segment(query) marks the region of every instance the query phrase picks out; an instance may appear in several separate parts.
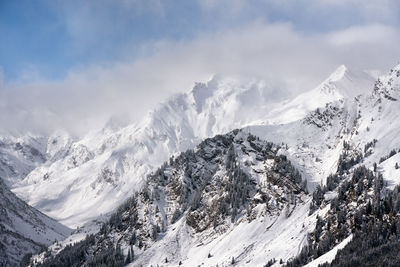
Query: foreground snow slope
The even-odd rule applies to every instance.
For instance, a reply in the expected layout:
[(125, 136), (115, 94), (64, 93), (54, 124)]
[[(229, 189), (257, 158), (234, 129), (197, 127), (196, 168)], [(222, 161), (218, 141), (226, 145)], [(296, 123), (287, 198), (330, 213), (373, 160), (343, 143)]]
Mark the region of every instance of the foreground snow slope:
[(342, 249), (351, 241), (352, 237), (352, 235), (349, 236), (339, 244), (334, 247), (333, 249), (321, 256), (304, 266), (307, 267), (317, 267), (321, 264), (327, 263), (331, 263), (334, 259), (335, 258), (338, 251), (338, 250)]
[[(171, 155), (195, 146), (201, 139), (248, 125), (253, 125), (286, 122), (302, 118), (312, 110), (318, 107), (324, 107), (326, 103), (357, 94), (351, 90), (352, 86), (359, 91), (367, 84), (372, 83), (369, 75), (354, 73), (341, 66), (335, 73), (315, 89), (294, 99), (274, 106), (268, 102), (267, 88), (260, 82), (241, 82), (231, 79), (214, 78), (206, 84), (199, 83), (188, 93), (176, 95), (150, 113), (142, 122), (117, 130), (106, 128), (99, 132), (90, 134), (83, 139), (75, 142), (55, 139), (50, 142), (48, 146), (56, 146), (60, 141), (63, 145), (57, 153), (48, 151), (52, 159), (34, 170), (21, 182), (13, 185), (13, 191), (34, 206), (71, 227), (81, 225), (91, 219), (111, 211), (129, 195), (143, 185), (143, 178), (163, 162)], [(325, 169), (312, 171), (307, 175), (317, 182), (326, 173)], [(312, 175), (317, 172), (321, 173), (316, 178)]]
[[(244, 221), (230, 226), (226, 233), (214, 236), (209, 233), (195, 234), (187, 225), (184, 219), (173, 225), (165, 236), (142, 254), (132, 266), (149, 265), (156, 265), (165, 262), (166, 257), (170, 263), (165, 266), (175, 266), (181, 262), (183, 266), (189, 266), (206, 265), (204, 266), (230, 265), (233, 257), (238, 266), (264, 266), (268, 260), (275, 258), (284, 260), (285, 262), (294, 255), (297, 255), (306, 239), (307, 233), (313, 229), (315, 221), (315, 216), (308, 218), (307, 214), (309, 202), (304, 202), (295, 208), (289, 218), (283, 211), (280, 215), (271, 217), (267, 216), (258, 218), (250, 222)], [(206, 235), (210, 235), (205, 242), (203, 240)]]

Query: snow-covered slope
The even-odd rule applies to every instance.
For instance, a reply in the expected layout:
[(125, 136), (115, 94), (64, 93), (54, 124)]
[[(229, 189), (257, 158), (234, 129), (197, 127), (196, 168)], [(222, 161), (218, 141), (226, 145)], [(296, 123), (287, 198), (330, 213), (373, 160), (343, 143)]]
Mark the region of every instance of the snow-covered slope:
[[(263, 103), (261, 91), (233, 84), (228, 80), (197, 85), (190, 93), (177, 95), (154, 111), (142, 122), (119, 130), (105, 129), (71, 145), (66, 156), (33, 171), (15, 190), (32, 190), (35, 181), (48, 189), (60, 184), (62, 189), (46, 202), (36, 202), (54, 211), (56, 202), (63, 216), (71, 214), (70, 222), (84, 221), (97, 213), (84, 213), (96, 204), (105, 212), (127, 197), (134, 195), (112, 215), (108, 224), (98, 233), (77, 246), (81, 248), (100, 247), (101, 253), (81, 260), (100, 264), (102, 255), (116, 255), (112, 260), (121, 261), (133, 250), (135, 254), (135, 264), (196, 265), (235, 264), (239, 265), (262, 266), (274, 258), (289, 264), (331, 261), (353, 230), (360, 230), (360, 220), (365, 222), (363, 227), (379, 222), (387, 226), (396, 225), (395, 205), (389, 206), (399, 197), (394, 193), (392, 199), (384, 199), (400, 181), (398, 161), (400, 145), (399, 128), (400, 66), (395, 67), (388, 75), (380, 77), (374, 84), (368, 75), (351, 71), (342, 66), (317, 88), (281, 105), (271, 111)], [(274, 182), (278, 156), (290, 158), (290, 166), (294, 166), (307, 181), (313, 196), (300, 193), (293, 198), (289, 172)], [(178, 155), (178, 151), (193, 147), (203, 138), (227, 130), (231, 127), (245, 127), (242, 131), (205, 140), (194, 150)], [(265, 142), (252, 137), (249, 132), (280, 145), (279, 152), (271, 148), (264, 150)], [(232, 142), (236, 158), (235, 168), (225, 162), (230, 154), (228, 146)], [(51, 183), (44, 183), (38, 178), (49, 170)], [(176, 155), (159, 169), (154, 169), (172, 154)], [(55, 258), (55, 262), (70, 253), (68, 249)], [(241, 177), (239, 185), (233, 182), (235, 177)], [(374, 212), (366, 210), (372, 201)], [(252, 106), (245, 96), (256, 100)], [(37, 193), (35, 197), (43, 199), (42, 193)], [(146, 181), (145, 176), (152, 171), (152, 175)], [(289, 207), (286, 213), (280, 204)], [(301, 252), (300, 259), (294, 257)]]
[(351, 241), (352, 237), (352, 235), (349, 236), (339, 244), (334, 247), (333, 249), (314, 260), (306, 265), (304, 266), (307, 267), (317, 267), (322, 264), (327, 263), (331, 263), (336, 256), (338, 250), (342, 249)]
[(46, 138), (32, 136), (28, 134), (28, 135), (22, 137), (0, 136), (0, 179), (1, 179), (8, 184), (16, 183), (22, 179), (34, 169), (42, 164), (46, 161), (45, 150)]
[[(90, 134), (81, 140), (70, 143), (63, 138), (64, 149), (57, 153), (48, 151), (52, 159), (34, 170), (21, 182), (14, 185), (13, 191), (29, 203), (71, 227), (81, 225), (91, 219), (111, 211), (131, 193), (141, 188), (145, 177), (171, 155), (193, 147), (205, 138), (249, 125), (287, 122), (289, 117), (296, 119), (302, 118), (316, 107), (324, 107), (327, 102), (358, 94), (371, 80), (367, 74), (354, 74), (342, 66), (328, 79), (315, 89), (291, 101), (286, 101), (274, 107), (270, 102), (265, 83), (250, 81), (243, 82), (232, 79), (215, 77), (207, 83), (199, 83), (188, 93), (176, 95), (148, 114), (144, 120), (116, 131), (111, 128), (106, 128), (99, 132)], [(354, 87), (356, 92), (350, 91)]]
[(67, 237), (71, 231), (66, 227), (31, 207), (17, 197), (8, 189), (4, 183), (0, 179), (0, 266), (18, 266), (23, 256), (28, 253), (37, 253), (45, 246), (49, 245), (56, 240), (61, 240)]
[(366, 72), (360, 71), (349, 70), (346, 66), (342, 65), (323, 82), (313, 90), (301, 94), (293, 99), (280, 104), (277, 108), (271, 111), (266, 118), (264, 124), (279, 124), (293, 122), (304, 118), (308, 113), (317, 109), (318, 108), (323, 108), (326, 104), (343, 99), (351, 100), (358, 95), (368, 93), (372, 87), (374, 82), (374, 78)]
[[(219, 264), (230, 264), (233, 257), (235, 263), (241, 266), (258, 266), (267, 263), (269, 259), (276, 258), (288, 259), (299, 251), (306, 240), (307, 232), (313, 228), (317, 215), (307, 216), (310, 196), (305, 193), (301, 176), (281, 152), (285, 149), (241, 131), (234, 131), (228, 134), (205, 140), (197, 147), (171, 159), (149, 177), (144, 188), (123, 204), (94, 238), (90, 237), (70, 252), (66, 250), (58, 255), (51, 264), (56, 264), (66, 258), (76, 259), (76, 264), (112, 264), (103, 260), (107, 259), (118, 261), (118, 254), (120, 250), (125, 254), (134, 250), (135, 266), (157, 264), (192, 266), (203, 263), (207, 266)], [(80, 249), (91, 252), (86, 258), (77, 258)], [(115, 255), (110, 258), (105, 255)], [(116, 245), (121, 249), (114, 249)]]
[[(346, 150), (344, 143), (351, 145), (354, 156), (363, 156), (363, 164), (371, 166), (376, 162), (380, 171), (392, 186), (400, 182), (400, 172), (395, 168), (396, 162), (400, 162), (398, 156), (388, 157), (392, 149), (397, 153), (400, 148), (400, 137), (398, 133), (400, 128), (400, 121), (397, 116), (400, 112), (400, 104), (397, 100), (400, 96), (400, 65), (394, 68), (389, 74), (379, 78), (374, 85), (363, 89), (355, 90), (356, 97), (343, 97), (333, 98), (332, 102), (322, 105), (315, 110), (308, 112), (306, 116), (299, 120), (285, 124), (248, 126), (249, 131), (263, 138), (277, 143), (282, 142), (288, 146), (288, 156), (304, 174), (309, 179), (311, 188), (317, 184), (324, 183), (328, 175), (336, 172), (341, 154)], [(352, 86), (348, 85), (349, 91)], [(358, 94), (363, 91), (363, 94)]]
[(276, 143), (284, 143), (287, 147), (287, 155), (308, 180), (309, 189), (312, 191), (315, 186), (325, 182), (327, 176), (332, 173), (336, 173), (339, 156), (343, 150), (343, 140), (347, 140), (354, 131), (354, 124), (357, 117), (357, 107), (352, 101), (340, 100), (326, 105), (326, 107), (310, 113), (303, 119), (288, 124), (274, 125), (249, 126), (247, 129), (258, 136)]
[(400, 102), (396, 99), (400, 99), (400, 64), (391, 70), (388, 74), (378, 78), (370, 92), (359, 97), (352, 103), (354, 109), (356, 110), (357, 116), (354, 120), (354, 128), (343, 137), (353, 148), (353, 150), (365, 156), (362, 163), (371, 167), (374, 163), (378, 163), (378, 169), (392, 186), (400, 182), (400, 176), (395, 167), (397, 161), (400, 161), (397, 154), (400, 148), (400, 135), (398, 134), (400, 129), (400, 120), (397, 118), (400, 113)]

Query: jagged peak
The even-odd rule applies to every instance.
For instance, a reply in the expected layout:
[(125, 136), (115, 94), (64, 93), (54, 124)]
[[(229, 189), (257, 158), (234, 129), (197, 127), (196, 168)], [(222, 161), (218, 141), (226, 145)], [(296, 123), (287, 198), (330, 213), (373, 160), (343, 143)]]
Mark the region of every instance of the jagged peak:
[(398, 64), (391, 69), (389, 73), (379, 76), (379, 77), (375, 82), (374, 88), (373, 91), (373, 96), (376, 96), (381, 97), (381, 96), (390, 100), (397, 100), (399, 96), (400, 88), (400, 64)]
[(63, 130), (57, 130), (48, 138), (47, 143), (47, 149), (46, 153), (52, 157), (53, 157), (62, 150), (63, 150), (67, 148), (72, 144), (73, 140), (69, 133), (67, 131)]
[(254, 78), (247, 78), (231, 76), (227, 75), (215, 74), (206, 82), (197, 82), (188, 94), (195, 106), (197, 112), (200, 113), (203, 111), (209, 100), (214, 101), (225, 101), (230, 98), (234, 98), (240, 102), (244, 101), (243, 105), (247, 105), (246, 97), (253, 93), (258, 94), (258, 99), (264, 98), (263, 91), (267, 88), (266, 84), (263, 80)]
[(367, 92), (373, 85), (375, 79), (371, 74), (365, 71), (353, 70), (344, 65), (340, 65), (324, 82), (320, 84), (317, 88), (319, 92), (323, 94), (336, 95), (338, 99), (343, 98), (353, 98), (359, 95)]
[(333, 82), (340, 80), (345, 77), (346, 73), (350, 72), (349, 71), (349, 70), (346, 66), (342, 64), (331, 74), (327, 80)]
[(328, 78), (321, 83), (317, 88), (318, 92), (324, 94), (330, 94), (328, 95), (338, 94), (343, 95), (338, 90), (337, 86), (334, 84), (342, 80), (343, 80), (346, 75), (347, 72), (349, 72), (348, 68), (344, 65), (340, 65), (334, 72), (330, 74)]

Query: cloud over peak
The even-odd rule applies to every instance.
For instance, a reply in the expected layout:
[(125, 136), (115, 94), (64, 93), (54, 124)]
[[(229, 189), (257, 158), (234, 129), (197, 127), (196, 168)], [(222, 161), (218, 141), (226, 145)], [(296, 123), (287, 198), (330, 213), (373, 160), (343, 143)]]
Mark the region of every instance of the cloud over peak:
[[(336, 1), (289, 1), (264, 0), (254, 1), (203, 1), (189, 4), (182, 2), (180, 6), (164, 1), (153, 0), (154, 5), (137, 0), (119, 2), (102, 0), (85, 3), (82, 7), (75, 8), (70, 2), (51, 1), (46, 3), (55, 14), (58, 28), (64, 31), (71, 40), (66, 47), (53, 47), (68, 54), (70, 59), (77, 63), (69, 66), (59, 78), (48, 78), (40, 65), (30, 62), (17, 78), (9, 80), (6, 76), (12, 66), (2, 62), (5, 77), (0, 92), (0, 122), (4, 130), (21, 132), (30, 131), (49, 132), (61, 127), (78, 134), (83, 134), (89, 129), (100, 127), (114, 114), (128, 114), (132, 121), (140, 120), (151, 107), (174, 93), (190, 90), (196, 81), (205, 82), (215, 73), (225, 76), (263, 80), (275, 85), (281, 92), (277, 97), (285, 98), (312, 88), (327, 77), (336, 67), (342, 64), (358, 69), (388, 69), (395, 65), (400, 57), (397, 45), (400, 41), (400, 31), (394, 14), (399, 6), (396, 1), (364, 1), (362, 6), (358, 0)], [(48, 57), (58, 57), (49, 42)], [(61, 57), (55, 64), (57, 69), (65, 62)], [(199, 11), (189, 11), (188, 6), (196, 5)], [(358, 14), (353, 15), (352, 7), (358, 7)]]

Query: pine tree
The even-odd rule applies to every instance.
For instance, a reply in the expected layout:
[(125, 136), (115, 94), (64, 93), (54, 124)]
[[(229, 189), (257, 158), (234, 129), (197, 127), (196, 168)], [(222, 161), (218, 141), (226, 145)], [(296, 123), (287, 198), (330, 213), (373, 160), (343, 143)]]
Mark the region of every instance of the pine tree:
[(125, 259), (125, 264), (128, 264), (132, 262), (131, 256), (131, 252), (132, 251), (128, 250), (128, 254), (126, 260)]
[(131, 258), (131, 262), (133, 262), (135, 257), (134, 256), (133, 246), (131, 244), (130, 248)]

